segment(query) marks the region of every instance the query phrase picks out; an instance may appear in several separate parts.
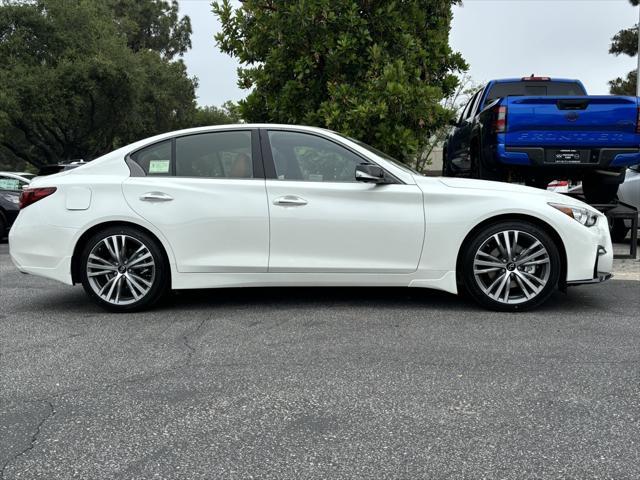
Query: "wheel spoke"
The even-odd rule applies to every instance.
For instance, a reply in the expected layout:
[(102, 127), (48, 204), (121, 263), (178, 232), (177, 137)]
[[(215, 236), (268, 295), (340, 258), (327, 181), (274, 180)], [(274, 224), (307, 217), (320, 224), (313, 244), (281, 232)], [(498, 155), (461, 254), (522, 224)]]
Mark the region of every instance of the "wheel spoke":
[(512, 259), (512, 253), (510, 241), (509, 236), (509, 231), (504, 231), (503, 234), (505, 242), (505, 245), (507, 257), (507, 261), (511, 261)]
[(517, 272), (516, 274), (535, 295), (539, 292), (540, 288), (532, 283), (526, 276), (522, 274), (524, 272)]
[(516, 265), (522, 265), (543, 255), (547, 255), (546, 249), (542, 249), (528, 255), (524, 258), (520, 258), (516, 263), (518, 264)]
[(475, 260), (474, 265), (476, 266), (493, 267), (503, 269), (505, 268), (505, 264), (502, 262), (493, 262), (481, 260)]
[(526, 288), (524, 284), (518, 275), (516, 274), (515, 276), (516, 282), (519, 286), (521, 290), (527, 299), (531, 298), (531, 295)]
[(501, 242), (499, 234), (494, 234), (493, 237), (500, 252), (503, 257), (506, 257), (506, 251)]
[(476, 252), (479, 257), (480, 255), (489, 259), (499, 264), (501, 263), (501, 260), (498, 258), (486, 252), (480, 250), (480, 251)]
[(130, 269), (133, 266), (146, 259), (152, 257), (151, 253), (149, 252), (148, 252), (143, 255), (138, 257), (138, 258), (133, 261), (128, 263), (127, 265)]
[(494, 295), (495, 299), (499, 299), (501, 294), (505, 287), (506, 283), (508, 283), (510, 277), (509, 273), (505, 272), (501, 278), (501, 281)]

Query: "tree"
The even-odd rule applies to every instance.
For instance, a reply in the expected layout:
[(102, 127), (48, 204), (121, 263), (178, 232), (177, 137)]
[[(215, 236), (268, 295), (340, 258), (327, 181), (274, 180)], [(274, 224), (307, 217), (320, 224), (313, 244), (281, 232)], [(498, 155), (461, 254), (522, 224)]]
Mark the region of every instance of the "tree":
[[(37, 0), (33, 2), (7, 2), (0, 7), (0, 162), (18, 167), (27, 163), (37, 166), (77, 158), (92, 159), (122, 145), (147, 136), (189, 125), (195, 113), (195, 80), (188, 77), (183, 61), (170, 61), (169, 57), (185, 49), (184, 27), (177, 41), (175, 35), (165, 36), (167, 44), (163, 45), (155, 29), (151, 32), (145, 47), (136, 51), (130, 44), (134, 20), (114, 20), (113, 3), (88, 0)], [(166, 4), (156, 0), (144, 0), (149, 4)], [(145, 41), (139, 39), (139, 45), (145, 45)]]
[(296, 123), (327, 127), (358, 138), (406, 161), (411, 161), (430, 134), (446, 122), (448, 114), (440, 101), (454, 92), (458, 82), (455, 72), (465, 69), (466, 65), (461, 56), (449, 48), (448, 37), (452, 15), (451, 8), (458, 0), (373, 1), (369, 0), (293, 0), (285, 2), (270, 0), (245, 0), (240, 8), (234, 10), (229, 0), (213, 2), (213, 9), (223, 27), (215, 37), (221, 50), (237, 58), (243, 66), (239, 71), (239, 85), (252, 91), (238, 106), (246, 121)]
[(182, 55), (191, 48), (190, 36), (192, 31), (189, 17), (179, 17), (177, 0), (168, 1), (160, 0), (107, 0), (110, 6), (121, 31), (127, 35), (127, 44), (135, 53), (147, 49), (153, 50), (159, 53), (165, 58), (170, 60), (177, 55)]
[(223, 103), (222, 107), (211, 106), (199, 107), (195, 114), (192, 126), (196, 127), (201, 126), (219, 125), (226, 124), (239, 123), (241, 118), (237, 104), (230, 101)]
[[(444, 99), (442, 104), (448, 113), (448, 120), (452, 120), (458, 118), (466, 105), (476, 92), (482, 87), (474, 81), (469, 74), (465, 73), (460, 78), (459, 83), (453, 94)], [(448, 122), (435, 130), (428, 138), (423, 149), (417, 157), (415, 166), (416, 170), (423, 172), (430, 163), (430, 157), (435, 148), (442, 146), (452, 127), (451, 127)]]
[[(632, 57), (638, 55), (638, 24), (634, 27), (622, 30), (615, 35), (612, 39), (612, 43), (609, 52), (617, 56), (623, 54), (628, 55)], [(637, 71), (632, 71), (625, 78), (619, 77), (609, 82), (610, 88), (610, 93), (617, 95), (626, 95), (635, 96), (637, 91)], [(629, 0), (633, 6), (639, 6), (640, 0)]]

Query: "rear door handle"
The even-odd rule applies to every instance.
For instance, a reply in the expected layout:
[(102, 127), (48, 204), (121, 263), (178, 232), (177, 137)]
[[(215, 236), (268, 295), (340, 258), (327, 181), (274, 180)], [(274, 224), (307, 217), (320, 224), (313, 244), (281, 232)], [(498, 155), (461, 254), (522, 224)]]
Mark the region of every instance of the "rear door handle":
[(291, 195), (276, 198), (273, 202), (274, 205), (287, 206), (302, 206), (307, 205), (308, 201), (303, 198), (297, 196)]
[(161, 192), (147, 192), (140, 197), (140, 201), (155, 202), (163, 202), (172, 201), (173, 197), (165, 193)]

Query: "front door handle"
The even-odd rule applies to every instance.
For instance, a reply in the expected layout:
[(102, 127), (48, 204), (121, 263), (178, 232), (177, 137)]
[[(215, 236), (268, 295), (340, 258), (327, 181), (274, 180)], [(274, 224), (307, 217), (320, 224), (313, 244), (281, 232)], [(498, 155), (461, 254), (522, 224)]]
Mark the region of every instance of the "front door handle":
[(140, 201), (155, 202), (163, 202), (172, 201), (173, 197), (165, 193), (161, 192), (147, 192), (140, 197)]
[(293, 195), (289, 195), (285, 196), (276, 198), (273, 202), (274, 205), (287, 206), (302, 206), (307, 205), (308, 201), (303, 198)]

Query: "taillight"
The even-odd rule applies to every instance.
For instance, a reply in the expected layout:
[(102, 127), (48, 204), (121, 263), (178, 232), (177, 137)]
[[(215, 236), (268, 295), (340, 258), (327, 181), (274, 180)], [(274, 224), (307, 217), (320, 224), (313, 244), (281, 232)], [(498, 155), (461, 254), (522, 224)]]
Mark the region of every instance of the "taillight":
[(494, 111), (494, 118), (492, 127), (493, 133), (505, 133), (507, 129), (507, 106), (498, 106)]
[(28, 188), (22, 191), (20, 196), (19, 203), (19, 208), (23, 209), (32, 204), (54, 193), (58, 189), (55, 187), (45, 187), (43, 188)]
[(637, 131), (635, 132), (640, 134), (640, 107), (638, 107), (637, 112), (636, 130)]

